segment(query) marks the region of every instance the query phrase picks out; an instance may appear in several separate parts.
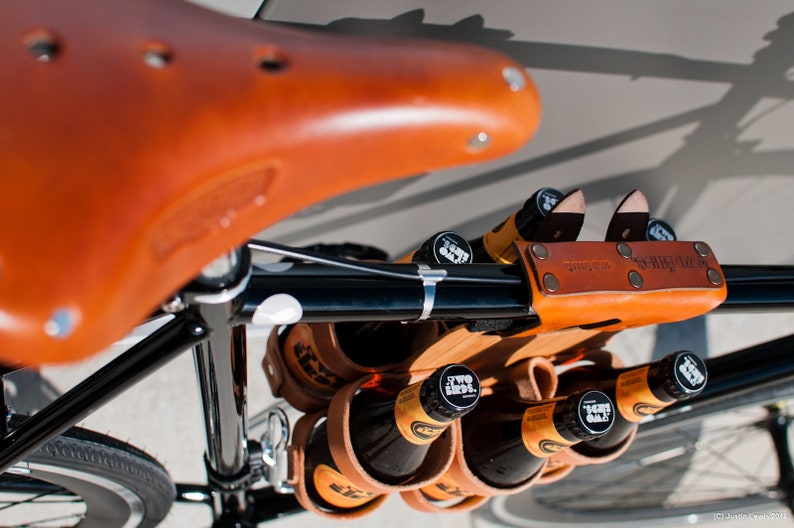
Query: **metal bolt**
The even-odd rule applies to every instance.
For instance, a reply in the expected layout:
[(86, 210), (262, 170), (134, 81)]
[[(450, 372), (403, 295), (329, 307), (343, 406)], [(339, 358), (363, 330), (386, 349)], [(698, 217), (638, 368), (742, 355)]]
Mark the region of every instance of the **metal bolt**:
[(710, 254), (710, 250), (708, 246), (704, 243), (702, 242), (697, 242), (693, 245), (697, 253), (702, 257), (708, 257)]
[(709, 268), (707, 272), (707, 276), (709, 280), (713, 285), (718, 286), (722, 285), (723, 280), (721, 274), (715, 269)]
[(559, 290), (560, 284), (558, 278), (554, 275), (550, 273), (546, 273), (543, 278), (543, 284), (546, 290), (553, 293)]
[(523, 90), (526, 86), (526, 78), (522, 71), (515, 67), (509, 66), (502, 69), (502, 74), (503, 78), (510, 88), (511, 90), (515, 92)]
[(617, 250), (620, 255), (624, 258), (630, 258), (633, 256), (633, 252), (631, 248), (628, 244), (624, 243), (618, 243), (617, 246)]
[(491, 140), (489, 135), (485, 132), (481, 132), (469, 139), (468, 143), (468, 147), (473, 150), (477, 151), (482, 150), (489, 146)]
[(549, 251), (544, 245), (540, 244), (534, 244), (531, 248), (532, 254), (537, 258), (542, 260), (547, 259), (549, 255)]
[(209, 279), (217, 279), (225, 276), (234, 270), (238, 263), (237, 251), (231, 251), (217, 258), (201, 270), (201, 275)]
[(186, 304), (180, 295), (176, 295), (172, 298), (164, 302), (161, 307), (163, 311), (170, 314), (174, 314), (178, 313), (182, 311), (186, 308)]
[(631, 270), (628, 275), (628, 279), (630, 283), (633, 287), (638, 289), (643, 287), (644, 283), (644, 280), (640, 273), (634, 270)]
[(57, 339), (64, 339), (71, 335), (77, 325), (78, 318), (76, 313), (73, 309), (67, 308), (59, 308), (54, 311), (50, 319), (44, 325), (43, 329), (46, 334)]

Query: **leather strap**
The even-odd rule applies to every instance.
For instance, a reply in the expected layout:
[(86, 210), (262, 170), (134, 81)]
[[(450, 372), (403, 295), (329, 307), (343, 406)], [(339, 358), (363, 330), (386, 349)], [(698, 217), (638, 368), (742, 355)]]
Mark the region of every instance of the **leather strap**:
[(308, 413), (324, 409), (328, 406), (330, 399), (308, 390), (294, 378), (285, 364), (279, 342), (279, 336), (277, 328), (273, 328), (267, 342), (265, 355), (262, 361), (262, 366), (271, 391), (274, 397), (283, 398), (296, 409)]
[[(401, 493), (406, 503), (416, 510), (427, 512), (457, 512), (470, 511), (479, 507), (493, 496), (520, 493), (536, 483), (546, 482), (563, 477), (573, 469), (567, 465), (563, 467), (558, 466), (548, 475), (546, 471), (547, 462), (532, 476), (522, 483), (509, 489), (492, 487), (479, 479), (468, 467), (465, 461), (464, 448), (460, 431), (460, 422), (455, 423), (456, 434), (455, 455), (447, 474), (463, 489), (473, 494), (453, 504), (440, 503), (430, 500), (419, 489)], [(526, 401), (536, 401), (554, 397), (557, 386), (557, 376), (552, 362), (546, 358), (534, 357), (514, 365), (500, 383), (505, 386), (504, 390)]]
[(305, 448), (318, 421), (326, 417), (324, 412), (303, 415), (296, 423), (293, 430), (292, 443), (288, 449), (288, 454), (290, 463), (289, 474), (289, 482), (293, 486), (295, 496), (301, 506), (308, 511), (322, 517), (338, 520), (351, 520), (360, 518), (370, 514), (382, 506), (388, 495), (378, 496), (360, 507), (330, 512), (320, 508), (311, 501), (307, 492), (304, 474)]
[(425, 462), (414, 476), (404, 483), (399, 485), (384, 484), (369, 474), (359, 462), (352, 447), (351, 434), (355, 434), (350, 428), (350, 403), (362, 385), (375, 381), (381, 384), (388, 384), (397, 390), (427, 377), (432, 371), (412, 373), (408, 375), (380, 374), (368, 376), (346, 386), (333, 397), (328, 412), (328, 422), (327, 426), (329, 445), (333, 458), (339, 469), (354, 485), (366, 491), (378, 493), (400, 492), (420, 488), (431, 483), (440, 477), (450, 466), (454, 452), (454, 445), (457, 441), (457, 431), (453, 425), (431, 444)]

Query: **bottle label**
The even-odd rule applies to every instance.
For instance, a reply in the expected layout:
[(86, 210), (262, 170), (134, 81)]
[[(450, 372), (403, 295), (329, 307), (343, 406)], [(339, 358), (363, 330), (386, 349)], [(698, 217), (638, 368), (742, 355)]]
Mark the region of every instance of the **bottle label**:
[(314, 340), (310, 327), (304, 324), (298, 324), (291, 328), (285, 340), (282, 353), (286, 366), (290, 372), (302, 386), (324, 395), (332, 395), (347, 382), (328, 368), (321, 360), (317, 352), (317, 346)]
[(513, 240), (523, 240), (517, 230), (515, 222), (516, 212), (507, 219), (507, 220), (484, 235), (482, 241), (484, 249), (496, 263), (509, 264), (516, 262), (518, 257), (512, 245)]
[(458, 483), (448, 474), (444, 474), (441, 478), (436, 481), (431, 485), (421, 488), (422, 493), (432, 500), (438, 501), (442, 501), (465, 498), (472, 495), (472, 493), (460, 487)]
[(623, 418), (630, 422), (638, 422), (646, 416), (654, 414), (672, 403), (659, 400), (652, 392), (648, 384), (648, 371), (650, 367), (646, 366), (620, 374), (616, 380), (615, 393), (616, 405)]
[(547, 458), (576, 443), (561, 436), (554, 425), (553, 414), (556, 402), (529, 407), (524, 413), (522, 421), (522, 439), (527, 450), (534, 456), (540, 458)]
[(354, 508), (363, 505), (379, 495), (378, 494), (362, 490), (351, 483), (347, 478), (334, 468), (324, 464), (320, 464), (314, 469), (313, 476), (313, 480), (314, 486), (317, 492), (325, 501), (333, 506), (344, 509)]
[(441, 435), (450, 424), (449, 422), (440, 422), (431, 418), (423, 409), (419, 395), (422, 383), (417, 383), (402, 390), (399, 394), (395, 404), (395, 421), (402, 436), (408, 441), (416, 445), (423, 445), (431, 443), (434, 439)]

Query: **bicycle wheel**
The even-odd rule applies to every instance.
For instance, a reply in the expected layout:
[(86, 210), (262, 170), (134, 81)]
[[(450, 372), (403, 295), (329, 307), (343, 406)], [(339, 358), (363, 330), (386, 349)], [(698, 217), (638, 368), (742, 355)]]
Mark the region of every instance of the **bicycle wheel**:
[(554, 526), (558, 528), (578, 526), (636, 526), (640, 522), (649, 525), (677, 525), (729, 518), (760, 512), (783, 519), (790, 516), (786, 507), (777, 500), (778, 464), (768, 427), (770, 420), (787, 419), (794, 410), (794, 387), (789, 384), (772, 386), (751, 394), (737, 396), (695, 411), (673, 414), (643, 425), (630, 449), (616, 461), (608, 464), (580, 467), (560, 482), (546, 486), (538, 486), (523, 494), (493, 499), (488, 509), (481, 513), (485, 519), (509, 526)]
[[(166, 470), (153, 459), (138, 449), (107, 436), (75, 427), (47, 443), (28, 457), (0, 476), (0, 527), (36, 527), (69, 526), (114, 528), (148, 527), (157, 525), (168, 512), (175, 496), (175, 487)], [(8, 426), (12, 429), (25, 419), (13, 415)]]

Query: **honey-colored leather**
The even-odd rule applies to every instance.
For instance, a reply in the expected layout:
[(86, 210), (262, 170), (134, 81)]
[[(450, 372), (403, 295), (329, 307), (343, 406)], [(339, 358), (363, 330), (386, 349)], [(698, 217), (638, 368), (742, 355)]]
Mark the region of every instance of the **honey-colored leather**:
[[(507, 66), (523, 73), (523, 67), (495, 52), (466, 45), (441, 42), (397, 41), (305, 33), (263, 23), (230, 18), (179, 0), (26, 0), (4, 5), (0, 25), (0, 362), (37, 364), (73, 360), (92, 354), (119, 338), (211, 260), (271, 224), (311, 204), (360, 187), (431, 170), (491, 159), (511, 152), (529, 140), (540, 118), (536, 89), (525, 75), (523, 89), (514, 90), (502, 75)], [(56, 51), (41, 62), (31, 50), (44, 40), (53, 43)], [(58, 313), (66, 315), (67, 325), (47, 324)], [(482, 132), (488, 135), (487, 143), (470, 142)]]
[(358, 507), (331, 511), (321, 508), (312, 501), (307, 490), (306, 480), (304, 476), (305, 464), (305, 451), (313, 430), (317, 423), (326, 417), (324, 412), (303, 415), (296, 423), (291, 444), (288, 449), (289, 461), (289, 481), (293, 486), (296, 499), (303, 508), (310, 512), (319, 516), (336, 520), (348, 520), (357, 519), (370, 514), (382, 506), (388, 496), (387, 494), (377, 496), (368, 502)]
[(433, 482), (446, 472), (451, 465), (458, 433), (455, 422), (433, 441), (428, 450), (425, 460), (414, 475), (401, 484), (395, 485), (383, 483), (368, 473), (358, 459), (352, 447), (351, 436), (356, 434), (350, 427), (350, 406), (355, 395), (361, 387), (369, 383), (389, 384), (398, 390), (429, 376), (434, 371), (424, 371), (407, 374), (371, 374), (343, 387), (332, 399), (327, 412), (327, 431), (330, 451), (334, 461), (342, 474), (354, 485), (364, 491), (379, 493), (401, 492), (420, 488)]
[[(452, 503), (431, 501), (418, 489), (402, 491), (401, 496), (410, 507), (425, 512), (457, 512), (470, 511), (479, 507), (491, 497), (498, 495), (510, 495), (519, 493), (538, 483), (559, 479), (568, 474), (572, 469), (563, 463), (555, 465), (551, 472), (547, 472), (548, 461), (544, 461), (543, 466), (534, 474), (524, 481), (510, 488), (500, 488), (492, 486), (483, 481), (472, 472), (465, 459), (465, 447), (462, 440), (461, 424), (458, 420), (453, 425), (456, 440), (453, 459), (446, 473), (464, 490), (472, 494)], [(514, 366), (503, 380), (503, 392), (529, 403), (554, 397), (557, 387), (557, 376), (552, 361), (542, 357), (533, 357)]]
[[(520, 260), (530, 280), (532, 306), (540, 318), (540, 325), (521, 335), (530, 335), (577, 326), (592, 327), (604, 332), (648, 325), (680, 321), (706, 313), (723, 302), (727, 295), (726, 283), (719, 264), (710, 248), (707, 256), (698, 255), (695, 242), (633, 242), (625, 243), (584, 241), (543, 244), (545, 251), (541, 259), (532, 250), (533, 243), (516, 243)], [(631, 249), (631, 256), (625, 257), (619, 253), (619, 245)], [(631, 284), (631, 276), (642, 278), (638, 288)], [(710, 272), (720, 279), (714, 284), (709, 277)]]

